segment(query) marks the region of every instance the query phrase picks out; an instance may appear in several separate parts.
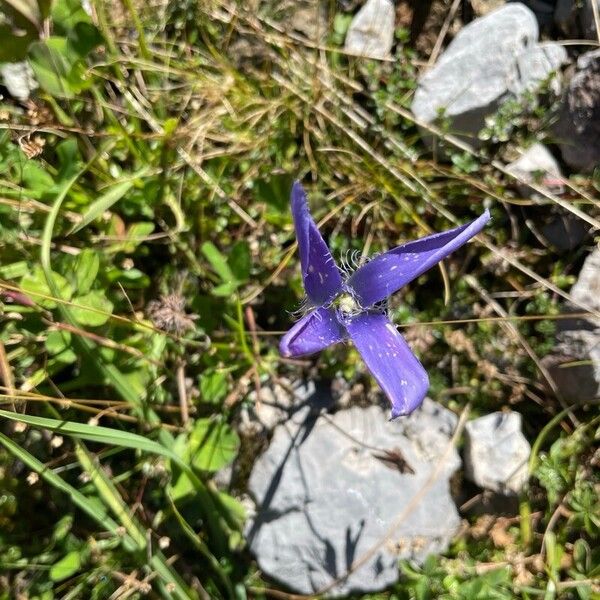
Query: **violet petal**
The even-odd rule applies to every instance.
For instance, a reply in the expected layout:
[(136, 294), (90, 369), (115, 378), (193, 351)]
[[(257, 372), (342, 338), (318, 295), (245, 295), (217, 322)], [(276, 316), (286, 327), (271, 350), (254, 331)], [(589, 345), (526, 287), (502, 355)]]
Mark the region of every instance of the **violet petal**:
[(304, 287), (311, 302), (316, 305), (321, 305), (330, 301), (342, 291), (342, 280), (338, 268), (309, 211), (304, 190), (299, 182), (295, 182), (292, 189), (291, 198), (291, 208), (295, 226), (299, 250)]
[(302, 318), (283, 336), (280, 342), (280, 352), (282, 356), (289, 357), (303, 356), (317, 352), (332, 344), (343, 340), (346, 336), (345, 330), (339, 323), (333, 310), (326, 308), (318, 308)]
[(367, 308), (383, 300), (432, 267), (481, 231), (490, 218), (489, 212), (487, 209), (478, 219), (453, 229), (421, 238), (399, 246), (371, 260), (361, 267), (350, 277), (348, 284), (354, 291), (362, 307)]
[(422, 403), (429, 386), (428, 375), (419, 361), (412, 352), (404, 339), (384, 314), (378, 313), (362, 313), (346, 322), (347, 331), (370, 371), (391, 402), (392, 406), (392, 418), (411, 413)]

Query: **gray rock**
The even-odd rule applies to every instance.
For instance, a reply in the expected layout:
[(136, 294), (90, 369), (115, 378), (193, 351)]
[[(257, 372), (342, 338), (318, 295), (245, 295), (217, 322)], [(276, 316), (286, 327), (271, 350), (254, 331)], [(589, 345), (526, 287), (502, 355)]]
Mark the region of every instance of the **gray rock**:
[(585, 172), (591, 172), (596, 166), (600, 165), (600, 49), (585, 53), (579, 57), (577, 64), (577, 72), (571, 80), (564, 96), (559, 115), (554, 131), (564, 160), (569, 166), (578, 171)]
[[(565, 48), (561, 45), (554, 43), (544, 43), (525, 50), (517, 56), (518, 83), (514, 90), (517, 95), (527, 91), (535, 91), (539, 86), (552, 72), (557, 71), (560, 67), (568, 62), (568, 56)], [(559, 78), (554, 78), (551, 82), (551, 88), (554, 93), (558, 95), (561, 89), (561, 82)]]
[[(600, 397), (600, 319), (589, 317), (560, 320), (557, 325), (557, 344), (552, 353), (544, 358), (543, 362), (564, 398), (567, 402), (581, 402)], [(571, 291), (571, 295), (576, 302), (590, 310), (600, 312), (600, 248), (596, 248), (586, 259), (578, 278)], [(581, 307), (574, 304), (566, 308), (573, 312), (581, 312)]]
[(38, 85), (33, 72), (27, 61), (21, 61), (23, 62), (7, 63), (0, 65), (0, 72), (5, 86), (12, 97), (21, 101), (26, 101), (29, 97), (31, 92), (36, 89)]
[[(290, 422), (276, 427), (270, 447), (255, 463), (249, 482), (249, 491), (257, 502), (258, 514), (245, 533), (262, 571), (295, 591), (309, 595), (337, 581), (329, 593), (335, 596), (380, 590), (396, 581), (399, 575), (398, 560), (404, 558), (422, 561), (429, 554), (444, 551), (461, 521), (449, 492), (449, 477), (461, 465), (458, 454), (449, 441), (458, 421), (454, 414), (427, 398), (421, 409), (404, 419), (388, 421), (388, 411), (376, 405), (365, 409), (357, 407), (299, 422)], [(350, 566), (381, 542), (374, 554), (344, 580), (337, 582)], [(438, 476), (420, 497), (420, 492), (444, 456)], [(394, 453), (401, 453), (401, 458), (393, 459)], [(414, 508), (404, 514), (414, 500)]]
[(381, 59), (389, 57), (394, 38), (395, 16), (394, 6), (390, 0), (368, 0), (352, 20), (345, 39), (345, 50), (349, 53), (370, 58)]
[[(451, 121), (450, 129), (453, 133), (466, 138), (474, 146), (480, 145), (477, 134), (484, 125), (486, 116), (493, 114), (505, 100), (519, 96), (526, 91), (534, 89), (567, 59), (564, 48), (555, 44), (537, 45), (539, 30), (535, 15), (521, 3), (511, 3), (472, 22), (459, 32), (433, 68), (421, 77), (413, 100), (412, 109), (418, 119), (426, 123), (433, 123), (441, 113)], [(431, 142), (430, 138), (424, 133), (424, 140)]]
[[(259, 398), (253, 391), (248, 397), (250, 403), (241, 409), (239, 431), (245, 435), (254, 435), (259, 433), (272, 431), (277, 425), (286, 421), (291, 418), (295, 418), (294, 414), (304, 406), (309, 405), (317, 411), (324, 406), (323, 402), (329, 402), (329, 397), (316, 390), (315, 385), (312, 381), (304, 382), (292, 382), (282, 377), (279, 383), (267, 383), (261, 386)], [(303, 419), (302, 412), (299, 418)]]
[(535, 191), (526, 184), (533, 183), (541, 186), (548, 185), (547, 180), (552, 181), (554, 186), (559, 185), (562, 180), (563, 176), (557, 161), (552, 154), (543, 144), (536, 143), (531, 146), (516, 160), (507, 165), (507, 170), (518, 178), (517, 184), (519, 191), (523, 196), (530, 197), (535, 196)]
[(528, 480), (528, 463), (531, 447), (521, 431), (521, 414), (514, 412), (495, 412), (468, 422), (465, 428), (465, 475), (479, 486), (502, 494), (518, 493)]
[[(516, 185), (521, 195), (541, 202), (545, 200), (544, 196), (528, 185), (533, 183), (553, 194), (562, 194), (565, 190), (562, 173), (559, 164), (549, 150), (543, 144), (537, 143), (529, 148), (516, 160), (507, 165), (507, 170), (517, 178)], [(559, 207), (549, 207), (545, 201), (544, 206), (538, 209), (536, 214), (529, 219), (528, 224), (538, 238), (543, 239), (546, 244), (550, 244), (558, 251), (572, 250), (582, 243), (588, 233), (589, 226), (579, 218)]]
[[(600, 312), (600, 248), (596, 247), (592, 253), (587, 257), (583, 265), (576, 282), (571, 289), (571, 295), (575, 301), (588, 307), (594, 311)], [(600, 320), (591, 318), (590, 317), (589, 322), (594, 328), (600, 328)]]

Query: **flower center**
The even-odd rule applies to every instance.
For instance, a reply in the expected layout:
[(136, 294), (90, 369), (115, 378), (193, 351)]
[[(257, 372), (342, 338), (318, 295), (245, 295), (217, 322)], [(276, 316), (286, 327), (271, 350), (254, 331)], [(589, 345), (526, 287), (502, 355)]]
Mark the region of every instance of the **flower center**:
[(358, 314), (363, 311), (360, 306), (351, 294), (347, 293), (342, 293), (333, 301), (333, 305), (342, 316), (345, 317), (353, 316)]

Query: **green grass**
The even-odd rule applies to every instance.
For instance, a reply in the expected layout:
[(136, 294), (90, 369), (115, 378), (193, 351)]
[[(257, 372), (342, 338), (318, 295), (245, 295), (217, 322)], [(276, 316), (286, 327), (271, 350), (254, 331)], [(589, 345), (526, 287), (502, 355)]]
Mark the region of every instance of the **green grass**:
[[(552, 98), (534, 106), (507, 106), (498, 115), (483, 152), (475, 152), (445, 129), (431, 128), (450, 156), (450, 163), (436, 162), (424, 147), (408, 108), (421, 62), (411, 48), (401, 46), (393, 64), (347, 58), (339, 49), (347, 22), (329, 1), (329, 34), (318, 46), (288, 28), (291, 10), (264, 1), (251, 13), (245, 3), (180, 1), (151, 7), (143, 3), (94, 1), (91, 19), (75, 0), (27, 1), (6, 8), (9, 26), (23, 31), (2, 50), (1, 60), (28, 58), (41, 86), (27, 105), (0, 100), (0, 565), (0, 598), (204, 598), (287, 597), (273, 582), (264, 581), (243, 543), (244, 509), (238, 496), (218, 490), (211, 477), (247, 448), (235, 428), (250, 391), (279, 376), (302, 377), (309, 369), (279, 358), (277, 342), (303, 297), (288, 201), (291, 182), (298, 177), (307, 185), (313, 211), (336, 256), (353, 249), (370, 255), (410, 239), (469, 220), (489, 206), (494, 221), (475, 242), (393, 298), (390, 310), (431, 374), (431, 396), (461, 415), (468, 405), (473, 416), (511, 407), (523, 414), (525, 433), (533, 445), (530, 485), (520, 498), (520, 512), (504, 522), (493, 514), (489, 526), (504, 536), (477, 535), (481, 522), (471, 516), (446, 556), (431, 558), (421, 567), (400, 565), (403, 578), (392, 590), (370, 598), (600, 598), (598, 428), (597, 405), (566, 407), (539, 371), (540, 359), (552, 349), (556, 318), (593, 239), (566, 255), (542, 244), (525, 224), (543, 211), (562, 210), (599, 227), (598, 178), (571, 177), (569, 201), (547, 194), (542, 202), (520, 198), (504, 166), (511, 148), (543, 137)], [(338, 346), (312, 359), (310, 364), (324, 381), (338, 372), (367, 391), (375, 386), (350, 346)], [(515, 111), (523, 117), (503, 141)]]

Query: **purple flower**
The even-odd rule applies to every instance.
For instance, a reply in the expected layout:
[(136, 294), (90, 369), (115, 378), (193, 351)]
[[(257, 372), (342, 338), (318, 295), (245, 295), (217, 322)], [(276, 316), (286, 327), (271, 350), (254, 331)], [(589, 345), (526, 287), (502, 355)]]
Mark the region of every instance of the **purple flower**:
[(330, 345), (350, 338), (361, 355), (367, 366), (392, 403), (392, 418), (411, 413), (421, 404), (429, 386), (428, 375), (403, 338), (385, 314), (385, 302), (388, 297), (429, 269), (480, 232), (490, 218), (489, 210), (472, 222), (444, 232), (431, 235), (402, 245), (375, 257), (352, 273), (341, 273), (309, 212), (305, 193), (300, 183), (294, 182), (291, 195), (291, 206), (297, 237), (304, 285), (311, 310), (284, 335), (280, 343), (280, 353), (286, 357), (296, 357), (315, 353)]

